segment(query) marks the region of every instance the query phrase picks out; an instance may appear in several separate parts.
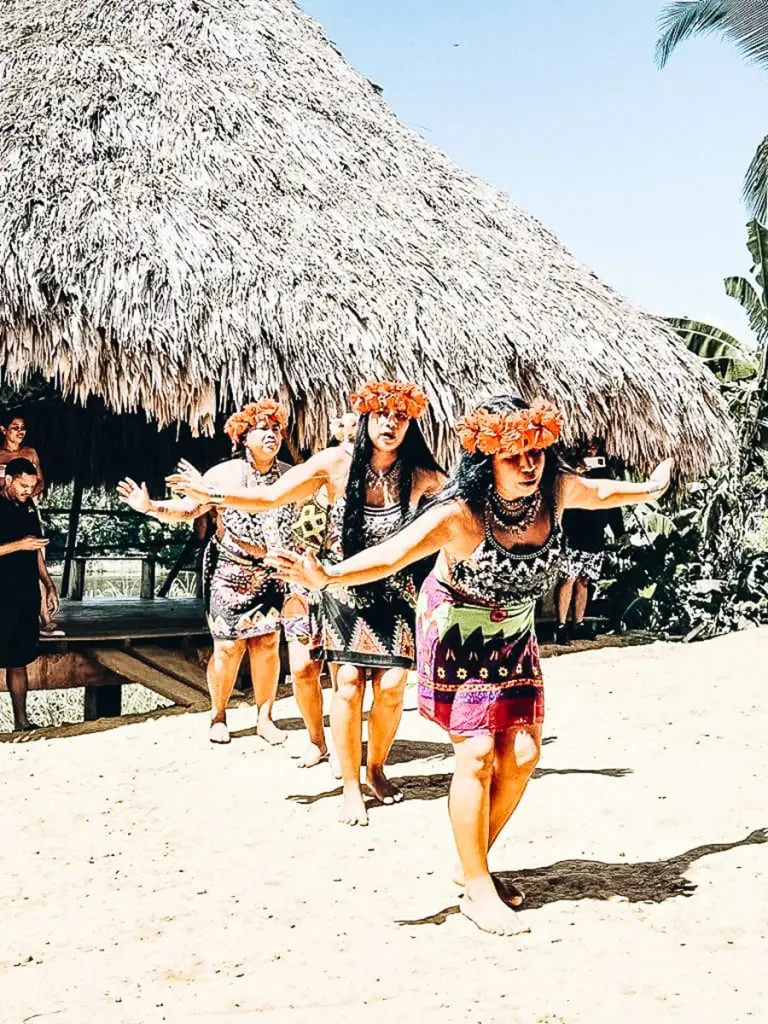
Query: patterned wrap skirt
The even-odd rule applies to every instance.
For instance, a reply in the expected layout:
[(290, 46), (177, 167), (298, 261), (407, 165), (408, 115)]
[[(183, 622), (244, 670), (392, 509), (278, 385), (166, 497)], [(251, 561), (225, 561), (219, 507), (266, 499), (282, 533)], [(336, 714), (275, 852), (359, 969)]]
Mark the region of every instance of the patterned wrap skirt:
[(600, 581), (604, 559), (604, 552), (591, 552), (568, 548), (561, 574), (561, 579), (575, 580), (580, 579), (595, 583)]
[(544, 696), (538, 646), (534, 629), (534, 601), (500, 607), (485, 606), (472, 602), (430, 573), (422, 587), (417, 608), (418, 701), (420, 713), (452, 734), (462, 736), (488, 735), (507, 730), (542, 723), (544, 715)]
[(408, 572), (397, 575), (365, 587), (324, 591), (320, 594), (321, 604), (322, 650), (312, 656), (325, 658), (330, 663), (341, 664), (345, 663), (368, 668), (413, 668), (415, 657), (415, 609), (417, 593), (413, 578)]
[(318, 601), (318, 595), (298, 586), (291, 585), (284, 599), (282, 621), (285, 639), (289, 642), (295, 641), (314, 650), (320, 649), (322, 643), (321, 628)]
[(242, 640), (280, 632), (285, 595), (285, 587), (261, 559), (239, 554), (223, 547), (214, 539), (206, 549), (204, 561), (205, 594), (208, 626), (213, 638), (223, 640)]

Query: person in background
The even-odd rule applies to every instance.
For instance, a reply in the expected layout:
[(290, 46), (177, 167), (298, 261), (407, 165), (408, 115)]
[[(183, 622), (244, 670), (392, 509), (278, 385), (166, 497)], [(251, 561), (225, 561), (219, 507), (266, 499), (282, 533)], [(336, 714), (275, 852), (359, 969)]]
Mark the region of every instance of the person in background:
[[(263, 561), (268, 549), (291, 539), (295, 513), (291, 508), (252, 513), (216, 508), (214, 502), (176, 498), (166, 501), (152, 501), (145, 487), (128, 478), (118, 484), (120, 498), (136, 511), (164, 522), (194, 522), (214, 510), (216, 528), (206, 550), (204, 575), (208, 623), (213, 640), (213, 655), (206, 669), (212, 707), (209, 740), (215, 744), (228, 744), (231, 740), (226, 711), (244, 654), (248, 653), (257, 717), (257, 735), (274, 746), (286, 739), (271, 717), (280, 675), (279, 639), (281, 630), (285, 633), (295, 696), (308, 731), (309, 745), (301, 765), (311, 767), (328, 757), (323, 725), (320, 665), (311, 658), (315, 640), (306, 603), (287, 591)], [(212, 468), (199, 481), (215, 490), (274, 485), (289, 468), (278, 457), (288, 419), (287, 409), (268, 397), (249, 404), (228, 419), (224, 428), (233, 445), (233, 458)]]
[(28, 731), (38, 727), (29, 721), (26, 706), (28, 686), (27, 667), (38, 657), (39, 621), (41, 606), (41, 585), (51, 617), (58, 611), (58, 595), (48, 572), (43, 554), (47, 541), (42, 537), (39, 518), (32, 497), (38, 485), (38, 473), (35, 465), (28, 458), (18, 457), (3, 464), (5, 470), (0, 487), (0, 668), (6, 669), (6, 684), (11, 697), (15, 730)]
[[(556, 591), (556, 605), (558, 620), (554, 641), (561, 646), (570, 646), (572, 634), (575, 638), (584, 638), (589, 634), (584, 622), (591, 591), (600, 580), (607, 541), (606, 528), (610, 529), (616, 540), (625, 533), (621, 509), (616, 507), (603, 510), (567, 509), (562, 517), (567, 546), (567, 555)], [(587, 444), (582, 455), (578, 458), (574, 469), (577, 474), (588, 479), (604, 479), (612, 477), (606, 466), (605, 445), (601, 439), (593, 438)]]
[[(10, 409), (0, 415), (0, 485), (5, 474), (7, 465), (10, 461), (20, 457), (28, 460), (36, 468), (37, 480), (31, 499), (39, 497), (45, 489), (45, 481), (39, 457), (35, 448), (25, 444), (27, 430), (26, 423), (22, 410)], [(44, 592), (41, 588), (41, 631), (44, 636), (64, 636), (64, 631), (56, 626), (55, 618), (51, 616)]]
[(337, 445), (346, 446), (351, 453), (357, 435), (358, 423), (358, 415), (354, 412), (347, 412), (330, 420), (329, 427), (329, 447)]
[(0, 481), (4, 477), (7, 465), (13, 459), (22, 458), (26, 459), (34, 465), (37, 477), (32, 498), (39, 496), (44, 489), (45, 483), (37, 451), (25, 443), (27, 428), (23, 413), (17, 409), (10, 409), (0, 414)]

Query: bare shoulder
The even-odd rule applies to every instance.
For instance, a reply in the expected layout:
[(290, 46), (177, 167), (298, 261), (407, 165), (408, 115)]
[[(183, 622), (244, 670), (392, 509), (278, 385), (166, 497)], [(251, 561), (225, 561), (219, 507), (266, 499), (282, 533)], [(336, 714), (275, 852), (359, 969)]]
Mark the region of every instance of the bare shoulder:
[(445, 485), (447, 479), (441, 471), (434, 469), (428, 469), (417, 467), (415, 474), (414, 485), (415, 497), (417, 501), (424, 497), (430, 497), (439, 493)]
[(318, 468), (322, 467), (327, 471), (329, 475), (338, 475), (339, 472), (347, 471), (351, 463), (351, 455), (340, 445), (322, 449), (314, 455), (308, 461), (314, 463)]
[(231, 459), (213, 466), (207, 471), (203, 475), (204, 480), (207, 484), (215, 486), (223, 484), (230, 484), (241, 479), (243, 461), (239, 459)]

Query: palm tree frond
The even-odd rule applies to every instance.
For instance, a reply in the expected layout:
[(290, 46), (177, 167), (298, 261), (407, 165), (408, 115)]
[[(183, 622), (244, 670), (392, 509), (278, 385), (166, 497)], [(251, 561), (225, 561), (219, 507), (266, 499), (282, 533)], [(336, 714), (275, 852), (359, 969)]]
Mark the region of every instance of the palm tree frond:
[(747, 246), (753, 258), (754, 264), (752, 269), (762, 294), (763, 306), (768, 298), (768, 228), (754, 219), (747, 224), (748, 233)]
[(674, 0), (663, 8), (658, 20), (660, 34), (655, 47), (656, 62), (660, 68), (664, 67), (672, 53), (680, 43), (694, 36), (717, 31), (728, 31), (728, 10), (726, 0)]
[(742, 52), (748, 59), (761, 64), (768, 64), (768, 8), (763, 0), (728, 0), (727, 32), (735, 41)]
[(768, 222), (768, 135), (760, 143), (750, 164), (745, 177), (742, 190), (742, 198), (752, 216), (762, 223)]

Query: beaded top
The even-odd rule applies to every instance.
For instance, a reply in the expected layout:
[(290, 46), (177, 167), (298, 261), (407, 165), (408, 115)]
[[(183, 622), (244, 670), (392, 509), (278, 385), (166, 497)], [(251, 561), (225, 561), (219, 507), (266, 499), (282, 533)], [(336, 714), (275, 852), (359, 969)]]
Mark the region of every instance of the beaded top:
[(447, 583), (464, 596), (483, 605), (506, 606), (540, 599), (556, 582), (560, 575), (565, 556), (564, 533), (556, 512), (553, 508), (551, 515), (551, 531), (544, 544), (526, 552), (506, 548), (497, 541), (492, 532), (489, 516), (484, 516), (484, 538), (468, 560), (448, 560), (450, 571)]
[[(294, 506), (286, 505), (258, 513), (246, 512), (235, 508), (223, 507), (219, 510), (219, 515), (225, 530), (225, 536), (218, 542), (225, 548), (229, 546), (228, 541), (233, 542), (236, 550), (238, 540), (252, 547), (267, 550), (275, 548), (291, 546), (291, 528), (295, 515)], [(267, 473), (261, 473), (243, 459), (241, 482), (243, 488), (273, 484), (289, 467), (277, 461)]]

